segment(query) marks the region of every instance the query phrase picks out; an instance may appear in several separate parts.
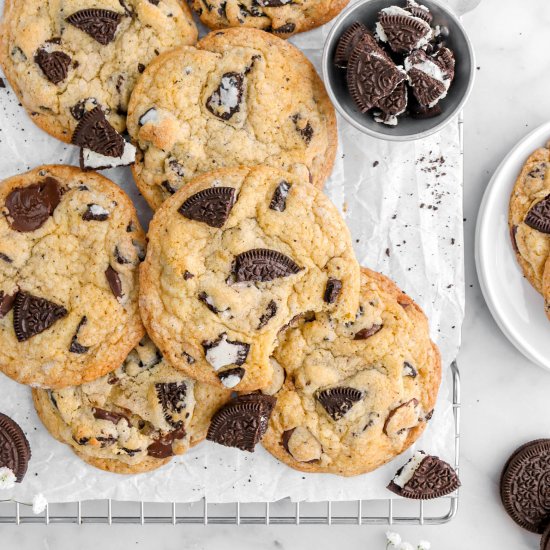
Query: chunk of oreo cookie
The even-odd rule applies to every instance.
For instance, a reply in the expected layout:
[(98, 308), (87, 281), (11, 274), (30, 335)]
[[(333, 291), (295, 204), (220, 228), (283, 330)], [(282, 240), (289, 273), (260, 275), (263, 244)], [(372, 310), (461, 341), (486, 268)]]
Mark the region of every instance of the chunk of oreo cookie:
[(355, 404), (363, 399), (364, 395), (364, 392), (355, 388), (347, 387), (339, 387), (329, 388), (318, 392), (316, 397), (319, 402), (334, 421), (337, 421), (344, 417)]
[(45, 48), (39, 48), (35, 54), (34, 59), (48, 80), (54, 84), (58, 84), (67, 78), (68, 71), (71, 61), (71, 57), (67, 54), (61, 51), (49, 51)]
[(356, 22), (346, 29), (338, 41), (335, 53), (334, 62), (335, 65), (340, 68), (346, 68), (352, 52), (364, 34), (370, 34), (367, 27), (363, 24), (359, 22)]
[(76, 12), (67, 17), (66, 21), (72, 25), (80, 29), (102, 45), (106, 45), (113, 41), (119, 24), (122, 18), (122, 14), (110, 10), (94, 8), (88, 8)]
[(229, 120), (235, 113), (239, 112), (244, 92), (244, 74), (235, 72), (227, 72), (221, 76), (220, 83), (206, 101), (206, 108), (215, 116), (225, 121)]
[(125, 142), (121, 135), (116, 131), (106, 119), (104, 111), (99, 106), (83, 114), (74, 132), (72, 138), (72, 143), (81, 147), (95, 152), (101, 155), (111, 157), (122, 157), (124, 150)]
[(23, 479), (26, 473), (31, 456), (31, 451), (29, 443), (24, 433), (21, 428), (13, 419), (0, 412), (0, 467), (5, 467), (10, 469), (16, 477), (16, 481), (20, 483)]
[(392, 51), (398, 54), (408, 53), (427, 44), (432, 37), (433, 33), (429, 23), (423, 18), (418, 17), (407, 11), (396, 6), (392, 6), (381, 10), (376, 27), (376, 32), (379, 39), (383, 42), (388, 44)]
[(220, 228), (224, 225), (228, 218), (236, 199), (236, 193), (234, 188), (230, 187), (211, 187), (198, 192), (185, 200), (178, 210), (179, 213), (188, 219), (205, 223), (211, 227)]
[(530, 227), (544, 234), (550, 234), (550, 195), (547, 196), (531, 207), (524, 219), (524, 223)]
[(277, 251), (269, 249), (252, 249), (236, 256), (234, 264), (234, 273), (236, 282), (264, 282), (286, 277), (299, 273), (302, 269), (289, 257)]

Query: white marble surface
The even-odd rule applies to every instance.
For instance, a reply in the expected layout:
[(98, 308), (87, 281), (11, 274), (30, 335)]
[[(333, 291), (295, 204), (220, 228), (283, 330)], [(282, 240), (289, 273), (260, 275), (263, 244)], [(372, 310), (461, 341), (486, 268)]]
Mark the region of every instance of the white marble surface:
[[(529, 363), (506, 340), (493, 321), (484, 303), (477, 281), (473, 257), (475, 221), (480, 200), (491, 174), (503, 156), (525, 133), (550, 117), (550, 95), (548, 91), (548, 29), (550, 25), (550, 3), (546, 0), (498, 0), (483, 0), (482, 4), (464, 19), (477, 51), (477, 83), (465, 114), (465, 215), (467, 308), (462, 350), (459, 358), (463, 384), (461, 477), (463, 484), (458, 515), (450, 524), (434, 527), (414, 526), (396, 529), (408, 540), (415, 542), (422, 538), (431, 540), (433, 550), (496, 549), (526, 550), (538, 548), (538, 538), (518, 528), (503, 512), (498, 495), (498, 478), (504, 460), (515, 447), (526, 440), (547, 435), (548, 426), (550, 374)], [(171, 527), (149, 526), (144, 527), (70, 526), (33, 526), (22, 528), (1, 526), (0, 545), (1, 550), (23, 549), (36, 550), (150, 548), (161, 550), (237, 548), (241, 550), (308, 548), (320, 550), (342, 547), (346, 550), (384, 550), (384, 527), (197, 527), (185, 526)]]

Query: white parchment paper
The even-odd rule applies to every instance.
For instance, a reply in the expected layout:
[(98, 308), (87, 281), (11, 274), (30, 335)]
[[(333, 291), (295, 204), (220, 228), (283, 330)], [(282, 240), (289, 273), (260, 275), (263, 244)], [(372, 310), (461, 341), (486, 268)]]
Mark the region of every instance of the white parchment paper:
[[(333, 174), (326, 186), (326, 192), (342, 212), (351, 230), (359, 263), (390, 276), (423, 307), (430, 320), (432, 336), (442, 351), (444, 375), (435, 414), (424, 435), (415, 446), (453, 462), (454, 442), (450, 364), (457, 354), (464, 311), (463, 245), (462, 232), (462, 161), (460, 150), (458, 120), (454, 121), (438, 134), (414, 143), (395, 143), (380, 141), (364, 135), (339, 118), (340, 145)], [(43, 493), (50, 503), (101, 498), (132, 500), (189, 502), (205, 497), (212, 502), (249, 502), (272, 501), (287, 497), (297, 500), (346, 500), (387, 498), (389, 494), (385, 487), (397, 468), (403, 464), (413, 449), (373, 473), (349, 479), (331, 475), (319, 475), (297, 472), (279, 463), (259, 446), (253, 455), (206, 442), (156, 472), (135, 476), (123, 476), (101, 472), (79, 460), (68, 447), (55, 441), (42, 426), (33, 408), (29, 390), (0, 374), (0, 411), (14, 418), (26, 432), (32, 448), (32, 458), (26, 478), (12, 490), (0, 491), (0, 500), (12, 498), (21, 502), (30, 502), (35, 494)], [(0, 88), (0, 179), (25, 171), (40, 164), (54, 163), (79, 164), (76, 148), (60, 143), (35, 127), (27, 116), (4, 77), (5, 88)], [(130, 194), (146, 227), (152, 213), (135, 187), (129, 169), (120, 168), (104, 172)], [(329, 24), (325, 27), (294, 38), (293, 42), (320, 68), (321, 51)], [(472, 1), (451, 0), (451, 6), (463, 13)]]

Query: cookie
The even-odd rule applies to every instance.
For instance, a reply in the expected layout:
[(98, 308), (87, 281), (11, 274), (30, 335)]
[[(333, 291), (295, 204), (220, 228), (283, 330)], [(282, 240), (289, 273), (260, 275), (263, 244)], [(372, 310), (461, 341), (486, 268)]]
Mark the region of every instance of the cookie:
[(421, 500), (427, 500), (437, 498), (451, 494), (461, 486), (457, 473), (449, 464), (438, 457), (429, 455), (422, 451), (417, 451), (405, 465), (399, 469), (387, 488), (396, 494), (405, 498)]
[(40, 419), (55, 438), (71, 447), (79, 457), (96, 467), (116, 473), (139, 473), (157, 468), (170, 461), (172, 456), (182, 454), (205, 438), (212, 414), (230, 398), (230, 391), (195, 382), (168, 364), (148, 337), (144, 337), (118, 369), (94, 381), (78, 386), (54, 390), (33, 390), (33, 399)]
[(545, 292), (545, 286), (543, 282), (545, 269), (550, 253), (550, 210), (547, 206), (550, 200), (550, 174), (547, 169), (550, 165), (550, 150), (548, 146), (535, 150), (526, 161), (515, 183), (511, 196), (509, 206), (509, 227), (512, 246), (525, 276), (535, 289), (544, 296), (547, 302), (550, 295), (550, 288)]
[(336, 120), (334, 109), (314, 68), (298, 49), (281, 39), (259, 30), (234, 28), (209, 34), (199, 42), (198, 48), (181, 48), (161, 56), (147, 68), (132, 95), (129, 108), (128, 130), (138, 149), (137, 159), (133, 169), (135, 180), (143, 195), (154, 209), (196, 175), (223, 167), (265, 164), (289, 171), (321, 187), (331, 171), (337, 146)]
[(349, 232), (336, 209), (320, 190), (292, 175), (273, 168), (260, 166), (224, 169), (200, 176), (182, 188), (157, 211), (150, 225), (147, 256), (140, 273), (140, 311), (148, 332), (168, 361), (191, 377), (204, 382), (233, 388), (238, 391), (254, 391), (270, 384), (272, 372), (269, 360), (278, 332), (294, 318), (310, 311), (329, 311), (336, 319), (351, 320), (357, 309), (359, 282), (359, 268), (354, 256)]
[(283, 374), (279, 375), (279, 388), (275, 385), (268, 390), (278, 399), (262, 442), (263, 446), (280, 461), (297, 470), (314, 473), (330, 473), (345, 476), (359, 475), (374, 470), (404, 451), (421, 435), (432, 415), (441, 378), (440, 353), (430, 339), (428, 322), (421, 309), (391, 281), (382, 275), (363, 268), (361, 276), (361, 297), (355, 320), (346, 323), (338, 322), (328, 313), (319, 313), (312, 319), (304, 319), (280, 336), (273, 358)]
[(110, 128), (119, 133), (125, 130), (127, 109), (130, 93), (140, 75), (151, 61), (160, 54), (181, 45), (193, 45), (197, 39), (197, 30), (190, 11), (186, 4), (177, 0), (102, 0), (98, 3), (87, 0), (28, 0), (6, 0), (3, 19), (0, 28), (0, 64), (24, 107), (37, 125), (58, 139), (70, 143), (73, 139), (75, 130), (87, 112), (99, 106)]
[(301, 2), (295, 2), (291, 0), (193, 0), (192, 4), (202, 23), (211, 29), (223, 29), (233, 27), (249, 27), (273, 33), (282, 38), (287, 38), (297, 33), (307, 31), (320, 26), (331, 20), (347, 5), (349, 0), (305, 0)]
[(0, 182), (0, 207), (3, 214), (0, 218), (0, 370), (18, 382), (39, 387), (61, 387), (79, 384), (98, 378), (120, 364), (144, 333), (138, 309), (138, 266), (145, 253), (145, 237), (130, 199), (119, 187), (106, 178), (94, 173), (85, 173), (72, 166), (43, 166)]
[(524, 444), (515, 451), (506, 463), (501, 476), (500, 485), (500, 493), (502, 502), (506, 511), (517, 524), (530, 531), (537, 533), (543, 533), (550, 520), (550, 495), (548, 489), (548, 478), (550, 474), (550, 439), (540, 439)]
[(16, 481), (20, 483), (23, 479), (27, 471), (29, 461), (31, 457), (31, 451), (29, 443), (24, 433), (19, 425), (12, 419), (4, 414), (0, 413), (0, 468), (9, 468), (15, 476)]

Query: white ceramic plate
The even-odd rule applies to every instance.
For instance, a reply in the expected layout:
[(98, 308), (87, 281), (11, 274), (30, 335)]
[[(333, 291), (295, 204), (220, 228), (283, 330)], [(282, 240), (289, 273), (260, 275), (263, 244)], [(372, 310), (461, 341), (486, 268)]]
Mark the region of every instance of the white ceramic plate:
[(550, 121), (533, 131), (520, 141), (504, 159), (494, 174), (485, 192), (479, 212), (476, 229), (476, 265), (482, 291), (489, 308), (495, 320), (508, 339), (530, 360), (546, 369), (550, 370), (550, 322), (545, 314), (543, 299), (524, 277), (515, 257), (510, 240), (508, 226), (508, 203), (513, 186), (524, 162), (535, 149), (545, 145), (550, 138)]

